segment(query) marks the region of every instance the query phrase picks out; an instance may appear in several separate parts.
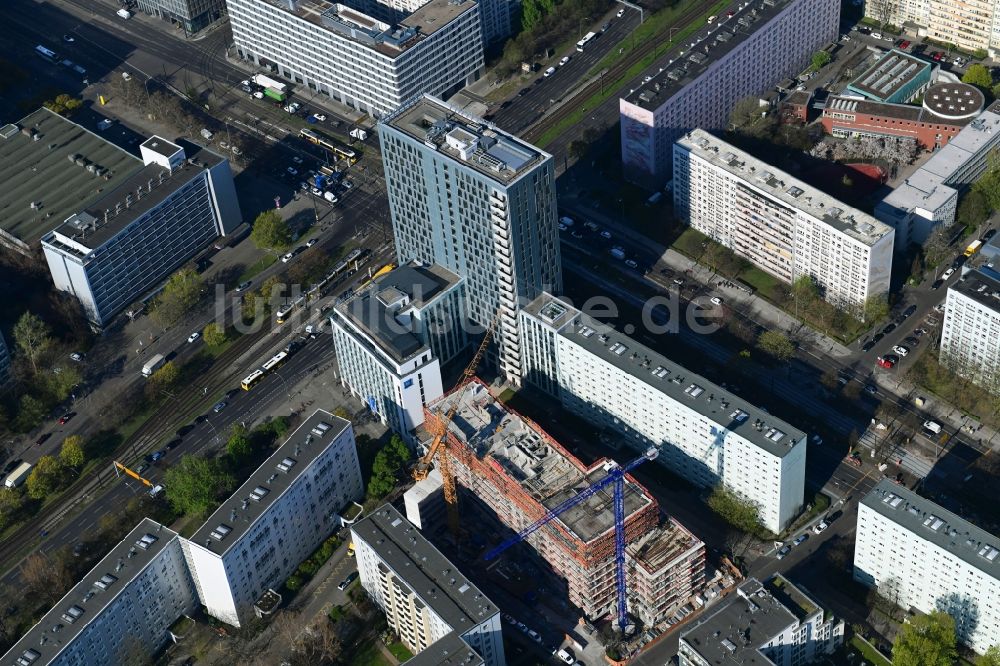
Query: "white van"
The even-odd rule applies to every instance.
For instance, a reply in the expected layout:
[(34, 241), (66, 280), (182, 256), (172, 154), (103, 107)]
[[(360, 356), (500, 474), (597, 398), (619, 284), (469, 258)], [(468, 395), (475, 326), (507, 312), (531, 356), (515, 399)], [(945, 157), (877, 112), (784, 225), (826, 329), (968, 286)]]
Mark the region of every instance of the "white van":
[(546, 69), (543, 75), (545, 77), (549, 77), (555, 73), (556, 72), (556, 68), (550, 66), (550, 67)]
[(124, 9), (119, 9), (116, 13), (120, 18), (125, 19), (130, 19), (132, 15), (128, 10)]
[(940, 434), (942, 430), (942, 426), (938, 423), (930, 420), (928, 420), (923, 423), (923, 428), (927, 431), (936, 435)]

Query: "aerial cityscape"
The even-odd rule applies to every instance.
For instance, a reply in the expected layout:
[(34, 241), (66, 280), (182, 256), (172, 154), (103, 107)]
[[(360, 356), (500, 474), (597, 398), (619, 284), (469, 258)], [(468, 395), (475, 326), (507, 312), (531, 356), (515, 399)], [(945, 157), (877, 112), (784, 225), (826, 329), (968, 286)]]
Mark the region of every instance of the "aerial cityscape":
[(1000, 666), (1000, 61), (1000, 0), (7, 0), (0, 40), (0, 282), (8, 293), (0, 312), (0, 666), (739, 666)]

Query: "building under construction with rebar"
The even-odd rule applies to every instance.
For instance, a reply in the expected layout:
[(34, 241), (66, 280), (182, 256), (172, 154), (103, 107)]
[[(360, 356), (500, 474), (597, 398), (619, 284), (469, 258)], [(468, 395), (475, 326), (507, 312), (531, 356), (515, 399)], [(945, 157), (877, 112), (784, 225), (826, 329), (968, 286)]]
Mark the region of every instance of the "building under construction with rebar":
[[(433, 431), (451, 407), (456, 406), (444, 443), (450, 472), (462, 491), (475, 495), (509, 529), (517, 533), (546, 515), (548, 511), (606, 477), (615, 463), (605, 458), (587, 467), (536, 425), (496, 400), (481, 382), (472, 379), (424, 410), (427, 426)], [(657, 500), (631, 476), (627, 476), (624, 491), (627, 601), (630, 614), (649, 627), (662, 621), (703, 588), (705, 563), (704, 544), (674, 520), (661, 516)], [(614, 612), (617, 599), (615, 576), (615, 529), (613, 492), (610, 485), (563, 513), (527, 537), (525, 541), (565, 583), (569, 599), (588, 619), (598, 619)]]

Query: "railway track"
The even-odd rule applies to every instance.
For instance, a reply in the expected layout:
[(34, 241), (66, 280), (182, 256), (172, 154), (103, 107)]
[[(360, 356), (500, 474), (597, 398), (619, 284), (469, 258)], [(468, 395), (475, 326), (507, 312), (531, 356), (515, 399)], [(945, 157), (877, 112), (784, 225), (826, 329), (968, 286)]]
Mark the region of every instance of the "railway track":
[[(610, 81), (618, 81), (631, 67), (656, 50), (662, 42), (660, 40), (661, 35), (657, 35), (630, 52), (610, 67), (605, 75)], [(578, 106), (568, 102), (540, 120), (523, 133), (523, 139), (534, 144), (547, 132), (578, 110)], [(681, 18), (666, 30), (686, 28), (703, 14), (713, 3), (707, 0), (698, 4), (680, 17)], [(572, 98), (588, 99), (602, 90), (602, 78), (599, 78), (577, 92)]]

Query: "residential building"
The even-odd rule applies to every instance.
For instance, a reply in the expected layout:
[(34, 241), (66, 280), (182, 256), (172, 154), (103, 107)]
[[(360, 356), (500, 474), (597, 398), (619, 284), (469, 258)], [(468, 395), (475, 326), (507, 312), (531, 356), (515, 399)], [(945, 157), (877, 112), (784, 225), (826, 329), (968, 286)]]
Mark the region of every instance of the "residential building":
[(181, 28), (186, 36), (201, 31), (226, 15), (226, 0), (137, 0), (136, 8), (147, 14), (161, 19)]
[(1000, 102), (995, 101), (970, 122), (942, 148), (875, 206), (874, 213), (877, 218), (895, 229), (896, 248), (905, 249), (911, 244), (923, 244), (935, 229), (949, 226), (954, 222), (959, 195), (981, 176), (987, 168), (989, 156), (1000, 143)]
[(953, 44), (959, 49), (970, 52), (982, 49), (992, 58), (1000, 54), (1000, 31), (996, 30), (1000, 22), (1000, 3), (995, 0), (968, 0), (960, 3), (949, 0), (912, 0), (885, 3), (878, 0), (866, 0), (865, 5), (865, 16), (883, 22), (902, 27), (906, 33), (915, 37), (928, 37), (942, 44)]
[(797, 75), (809, 65), (812, 54), (838, 35), (840, 0), (764, 0), (743, 3), (734, 8), (732, 16), (724, 15), (679, 45), (662, 72), (636, 87), (620, 100), (622, 161), (626, 177), (635, 182), (660, 190), (671, 178), (673, 144), (676, 139), (694, 128), (722, 130), (727, 127), (730, 112), (738, 101), (748, 96), (761, 94), (783, 79)]
[(971, 270), (964, 274), (960, 280), (949, 287), (945, 303), (944, 318), (940, 347), (940, 363), (991, 392), (1000, 395), (1000, 276), (991, 270)]
[(0, 334), (0, 389), (6, 387), (12, 378), (11, 373), (11, 358), (10, 351), (2, 334)]
[(855, 542), (854, 579), (877, 590), (878, 594), (901, 608), (927, 613), (937, 610), (944, 611), (954, 619), (957, 639), (980, 654), (995, 644), (1000, 633), (1000, 537), (991, 534), (910, 490), (883, 478), (860, 502)]
[[(442, 414), (454, 409), (454, 418), (448, 423), (444, 445), (452, 472), (466, 502), (484, 505), (506, 529), (482, 533), (497, 534), (524, 529), (548, 511), (605, 478), (616, 463), (605, 458), (586, 466), (533, 424), (494, 399), (485, 385), (475, 379), (462, 385), (426, 410), (426, 421), (438, 427)], [(647, 627), (661, 622), (701, 591), (704, 583), (704, 544), (673, 519), (662, 519), (656, 499), (630, 476), (626, 476), (623, 497), (624, 535), (629, 612)], [(545, 569), (546, 594), (564, 597), (586, 617), (594, 619), (616, 614), (614, 497), (610, 485), (563, 512), (525, 539)]]
[[(43, 236), (41, 242), (55, 287), (73, 295), (81, 302), (84, 312), (95, 327), (102, 328), (118, 313), (142, 295), (151, 290), (213, 240), (230, 232), (242, 223), (229, 161), (210, 151), (192, 144), (179, 145), (155, 136), (142, 143), (140, 149), (144, 166), (114, 188), (104, 188), (101, 197), (66, 217), (63, 222)], [(91, 172), (97, 180), (109, 167), (94, 161), (94, 156), (76, 155), (71, 165), (62, 164), (72, 175), (77, 169)], [(42, 144), (51, 139), (43, 136)]]
[(466, 280), (467, 314), (471, 321), (485, 328), (498, 320), (494, 338), (499, 349), (499, 369), (512, 383), (520, 381), (520, 356), (516, 315), (519, 305), (534, 298), (544, 290), (561, 290), (561, 273), (553, 157), (478, 118), (426, 94), (405, 105), (378, 125), (398, 260), (400, 264), (413, 260), (439, 264)]
[(147, 658), (164, 647), (170, 640), (169, 628), (183, 615), (194, 612), (198, 607), (198, 599), (182, 553), (180, 535), (148, 518), (143, 520), (29, 630), (2, 658), (2, 663), (23, 666), (99, 666), (129, 663), (137, 654)]
[(357, 397), (387, 426), (406, 436), (423, 423), (423, 407), (443, 395), (440, 366), (453, 358), (468, 342), (464, 313), (466, 293), (464, 280), (441, 266), (410, 263), (374, 280), (372, 285), (346, 301), (337, 304), (331, 314), (332, 330), (341, 381)]
[(932, 151), (942, 147), (983, 110), (984, 100), (982, 92), (968, 84), (939, 83), (931, 86), (925, 94), (922, 106), (918, 108), (908, 104), (891, 104), (849, 97), (830, 95), (821, 115), (821, 123), (826, 133), (839, 138), (862, 137), (893, 137), (914, 139), (921, 149)]
[[(395, 6), (372, 2), (366, 5), (371, 11), (393, 11), (392, 21), (380, 20), (348, 5), (321, 0), (227, 0), (234, 42), (241, 57), (271, 70), (286, 79), (377, 118), (394, 111), (406, 101), (427, 93), (446, 98), (481, 76), (484, 66), (480, 5), (474, 0), (433, 0), (420, 4), (399, 3)], [(492, 6), (501, 0), (487, 0)]]
[(713, 666), (724, 663), (741, 664), (766, 664), (770, 666), (807, 666), (832, 653), (843, 643), (845, 623), (831, 616), (803, 590), (779, 573), (763, 584), (753, 578), (747, 580), (732, 595), (704, 617), (680, 634), (678, 655), (680, 666)]
[(929, 87), (936, 74), (937, 66), (926, 60), (902, 51), (891, 49), (879, 57), (846, 87), (845, 94), (859, 96), (877, 102), (905, 104), (915, 99)]
[(371, 598), (385, 613), (388, 623), (415, 657), (409, 664), (464, 664), (468, 666), (506, 666), (499, 609), (409, 522), (393, 506), (386, 504), (351, 528), (360, 582)]
[(654, 446), (660, 451), (656, 461), (697, 486), (706, 488), (720, 484), (758, 507), (761, 522), (770, 532), (781, 533), (798, 514), (803, 504), (807, 435), (744, 399), (677, 364), (644, 345), (587, 316), (559, 298), (545, 294), (523, 308), (520, 314), (524, 355), (524, 380), (559, 398), (564, 409), (619, 437), (622, 444), (638, 452)]
[(252, 606), (268, 589), (275, 588), (338, 527), (337, 513), (352, 501), (362, 497), (364, 489), (351, 422), (317, 409), (288, 438), (193, 535), (191, 539), (182, 541), (183, 550), (199, 599), (210, 615), (233, 626), (242, 626), (253, 614)]
[(853, 208), (702, 130), (694, 130), (675, 142), (673, 192), (675, 213), (678, 218), (785, 283), (790, 284), (803, 277), (808, 277), (815, 283), (824, 299), (840, 307), (862, 312), (869, 299), (887, 297), (889, 291), (894, 233), (892, 228), (860, 210)]

